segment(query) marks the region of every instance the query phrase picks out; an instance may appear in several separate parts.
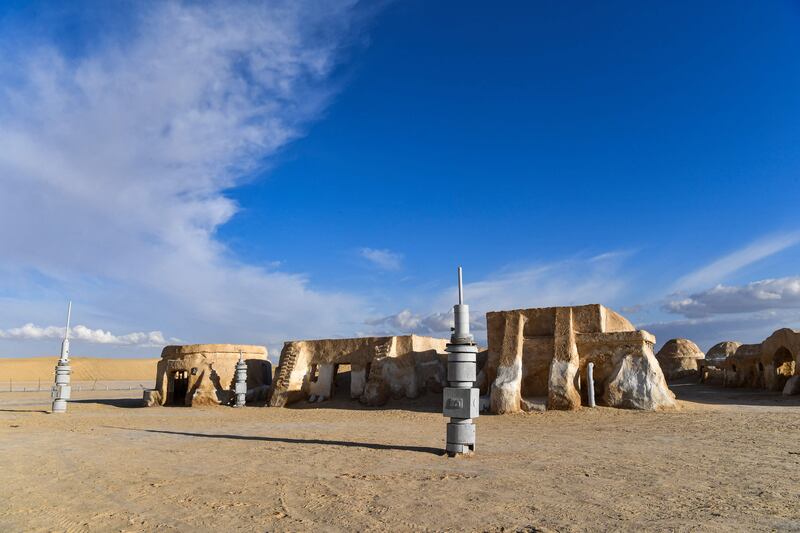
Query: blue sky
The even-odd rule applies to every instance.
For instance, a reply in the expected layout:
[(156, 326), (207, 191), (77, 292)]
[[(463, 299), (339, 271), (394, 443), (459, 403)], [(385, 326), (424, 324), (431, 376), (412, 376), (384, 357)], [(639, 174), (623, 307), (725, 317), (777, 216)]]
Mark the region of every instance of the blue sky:
[(705, 348), (720, 340), (758, 341), (779, 326), (797, 327), (800, 320), (800, 218), (797, 213), (800, 169), (800, 5), (792, 2), (606, 3), (520, 2), (408, 2), (385, 3), (321, 2), (224, 3), (5, 3), (0, 10), (0, 212), (0, 357), (53, 353), (67, 298), (75, 300), (75, 320), (85, 328), (72, 351), (93, 355), (150, 355), (164, 342), (252, 342), (278, 349), (284, 339), (406, 332), (446, 335), (456, 264), (465, 267), (467, 296), (478, 315), (488, 310), (601, 302), (617, 310), (664, 341), (677, 335), (692, 338)]

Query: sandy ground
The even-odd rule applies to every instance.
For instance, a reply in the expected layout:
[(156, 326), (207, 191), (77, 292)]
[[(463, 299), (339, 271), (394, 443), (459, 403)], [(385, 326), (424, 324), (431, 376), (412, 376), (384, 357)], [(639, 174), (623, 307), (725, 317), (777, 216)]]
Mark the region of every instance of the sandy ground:
[(445, 423), (435, 396), (392, 404), (389, 410), (366, 409), (346, 399), (295, 408), (138, 408), (138, 392), (78, 392), (66, 415), (47, 415), (48, 399), (45, 393), (12, 393), (0, 395), (0, 531), (223, 531), (335, 531), (358, 530), (411, 531), (469, 530), (646, 531), (800, 531), (800, 398), (688, 384), (674, 387), (683, 407), (677, 412), (648, 413), (600, 408), (572, 413), (554, 412), (482, 417), (478, 420), (478, 453), (472, 458), (452, 459), (441, 455)]
[[(135, 359), (72, 357), (70, 361), (73, 382), (113, 381), (126, 380), (132, 381), (141, 380), (155, 380), (156, 366), (159, 359)], [(11, 381), (15, 390), (23, 383), (28, 384), (40, 381), (48, 386), (53, 381), (54, 371), (58, 357), (33, 357), (29, 358), (0, 358), (0, 390), (7, 390)]]

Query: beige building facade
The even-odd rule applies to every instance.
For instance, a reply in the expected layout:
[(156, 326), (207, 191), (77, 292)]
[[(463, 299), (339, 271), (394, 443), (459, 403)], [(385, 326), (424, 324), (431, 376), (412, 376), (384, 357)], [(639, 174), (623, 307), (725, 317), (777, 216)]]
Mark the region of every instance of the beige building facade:
[(157, 363), (156, 388), (144, 393), (144, 403), (149, 406), (163, 405), (182, 406), (215, 405), (226, 405), (232, 403), (234, 396), (234, 381), (236, 366), (241, 353), (247, 365), (247, 390), (256, 390), (269, 384), (271, 377), (271, 370), (266, 347), (249, 345), (223, 344), (194, 344), (196, 345), (168, 346), (162, 349), (161, 360)]
[(636, 330), (628, 320), (600, 304), (579, 306), (522, 309), (487, 313), (488, 360), (479, 377), (479, 383), (490, 396), (490, 410), (497, 414), (518, 412), (538, 403), (545, 403), (547, 409), (574, 410), (586, 402), (586, 376), (588, 362), (593, 364), (596, 403), (607, 406), (651, 410), (675, 407), (674, 397), (653, 354), (654, 336), (646, 331)]

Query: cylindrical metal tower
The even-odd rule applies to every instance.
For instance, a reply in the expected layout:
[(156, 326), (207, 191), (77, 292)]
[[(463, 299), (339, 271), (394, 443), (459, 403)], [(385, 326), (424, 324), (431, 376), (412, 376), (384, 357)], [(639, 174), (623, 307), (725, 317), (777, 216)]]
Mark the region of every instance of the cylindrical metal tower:
[(454, 306), (454, 325), (450, 342), (445, 349), (448, 353), (447, 378), (450, 386), (444, 389), (443, 400), (443, 415), (451, 418), (447, 425), (446, 450), (449, 456), (474, 453), (475, 447), (475, 426), (473, 419), (479, 417), (479, 390), (473, 387), (476, 377), (476, 358), (478, 350), (469, 329), (469, 306), (463, 303), (462, 268), (458, 267), (458, 304)]
[(235, 402), (234, 407), (244, 407), (246, 402), (247, 384), (247, 365), (243, 358), (242, 352), (240, 350), (240, 358), (236, 366), (235, 381)]
[(62, 413), (67, 411), (67, 402), (70, 398), (71, 392), (70, 381), (71, 367), (69, 363), (69, 351), (70, 347), (69, 340), (69, 332), (71, 313), (71, 301), (69, 304), (67, 322), (64, 339), (62, 343), (60, 358), (55, 369), (55, 383), (53, 387), (51, 395), (53, 399), (52, 410), (53, 413)]

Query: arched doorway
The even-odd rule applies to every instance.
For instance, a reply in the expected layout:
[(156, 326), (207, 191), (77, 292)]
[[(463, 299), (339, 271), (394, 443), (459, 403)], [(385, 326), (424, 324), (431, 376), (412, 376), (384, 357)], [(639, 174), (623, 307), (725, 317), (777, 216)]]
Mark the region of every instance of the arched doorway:
[(775, 353), (772, 358), (773, 377), (772, 390), (782, 390), (788, 378), (792, 376), (795, 370), (795, 361), (790, 351), (784, 347), (780, 347)]

